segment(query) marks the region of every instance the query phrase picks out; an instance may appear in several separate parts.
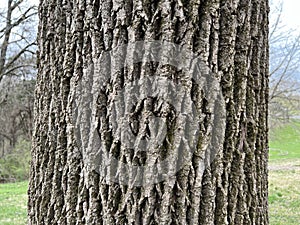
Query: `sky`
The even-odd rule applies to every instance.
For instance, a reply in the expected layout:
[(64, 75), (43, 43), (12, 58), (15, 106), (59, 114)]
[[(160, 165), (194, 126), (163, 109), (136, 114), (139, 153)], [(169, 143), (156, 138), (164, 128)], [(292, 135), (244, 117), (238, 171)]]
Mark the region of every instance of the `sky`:
[(298, 30), (300, 33), (300, 15), (299, 11), (300, 5), (300, 1), (298, 0), (271, 0), (276, 4), (274, 5), (279, 5), (281, 1), (283, 3), (282, 22), (282, 23), (291, 28), (294, 29)]

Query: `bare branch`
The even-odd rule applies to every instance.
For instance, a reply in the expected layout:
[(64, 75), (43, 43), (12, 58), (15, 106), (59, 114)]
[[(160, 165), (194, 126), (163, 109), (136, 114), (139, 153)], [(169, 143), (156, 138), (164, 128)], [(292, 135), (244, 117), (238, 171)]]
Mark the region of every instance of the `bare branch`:
[(34, 45), (35, 45), (35, 43), (31, 43), (27, 45), (18, 53), (10, 60), (9, 61), (5, 66), (4, 69), (6, 70), (10, 68), (20, 57), (22, 55), (28, 50), (28, 48)]
[[(30, 19), (37, 15), (37, 11), (35, 6), (28, 6), (24, 7), (22, 4), (25, 0), (17, 0), (15, 1), (11, 0), (7, 0), (7, 7), (5, 21), (5, 26), (0, 31), (0, 40), (2, 40), (2, 43), (0, 43), (0, 83), (5, 75), (10, 74), (15, 70), (10, 67), (16, 68), (15, 64), (21, 56), (27, 52), (35, 55), (35, 51), (32, 48), (35, 44), (28, 35), (32, 35), (27, 31), (26, 24)], [(13, 54), (10, 52), (12, 48), (17, 48), (20, 50)]]
[(283, 2), (282, 2), (276, 6), (272, 5), (271, 10), (273, 7), (273, 12), (271, 12), (271, 18), (272, 16), (270, 27), (270, 66), (270, 95), (269, 93), (270, 111), (271, 119), (274, 118), (278, 119), (278, 115), (280, 116), (284, 115), (288, 117), (292, 113), (297, 109), (300, 110), (299, 106), (300, 84), (297, 80), (296, 77), (300, 67), (300, 35), (295, 35), (295, 31), (286, 27), (287, 26), (282, 25), (281, 17), (282, 17)]

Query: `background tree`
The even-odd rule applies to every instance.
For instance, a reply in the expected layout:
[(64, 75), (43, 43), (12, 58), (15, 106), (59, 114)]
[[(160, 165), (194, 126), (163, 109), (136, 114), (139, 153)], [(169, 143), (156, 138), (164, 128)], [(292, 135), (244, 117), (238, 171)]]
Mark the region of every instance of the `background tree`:
[(34, 82), (32, 80), (35, 76), (35, 42), (36, 38), (35, 31), (36, 17), (37, 11), (35, 6), (29, 5), (25, 0), (7, 0), (7, 7), (2, 6), (0, 16), (0, 46), (1, 50), (0, 55), (0, 104), (1, 108), (0, 113), (0, 134), (4, 147), (7, 140), (9, 144), (8, 152), (17, 143), (19, 135), (29, 140), (31, 131), (31, 121), (29, 121), (32, 116), (33, 87)]
[(0, 66), (0, 83), (4, 76), (18, 75), (25, 67), (32, 67), (33, 65), (31, 61), (32, 55), (36, 54), (32, 47), (35, 43), (35, 35), (35, 22), (34, 17), (36, 14), (36, 7), (28, 5), (24, 0), (7, 0), (7, 7), (1, 8), (2, 12), (0, 14), (0, 39), (1, 43)]
[(294, 115), (299, 115), (300, 103), (300, 82), (299, 78), (300, 72), (299, 70), (300, 66), (300, 44), (299, 40), (300, 36), (298, 31), (287, 27), (282, 21), (283, 2), (277, 4), (271, 1), (270, 28), (270, 97), (270, 125), (274, 126), (287, 121)]
[(36, 59), (35, 55), (36, 47), (36, 37), (37, 11), (36, 7), (23, 0), (8, 0), (0, 6), (0, 141), (1, 145), (0, 156), (0, 182), (4, 182), (19, 179), (24, 179), (28, 178), (29, 157), (29, 151), (32, 129), (33, 96), (35, 80), (36, 66)]
[[(267, 122), (268, 106), (268, 0), (240, 1), (96, 1), (60, 1), (44, 0), (40, 6), (39, 49), (38, 59), (39, 67), (36, 91), (31, 173), (28, 204), (30, 224), (226, 224), (268, 224), (267, 184), (268, 132)], [(211, 78), (212, 86), (201, 86), (197, 79), (189, 77), (178, 67), (158, 61), (138, 61), (120, 68), (123, 59), (129, 57), (126, 53), (133, 51), (133, 57), (147, 58), (156, 52), (147, 51), (147, 45), (135, 43), (143, 40), (147, 42), (154, 40), (168, 41), (193, 52), (196, 58), (211, 71), (206, 77)], [(181, 109), (197, 112), (190, 126), (196, 129), (196, 133), (181, 133), (182, 129), (188, 129), (188, 118), (180, 113), (175, 106), (166, 102), (155, 92), (142, 99), (137, 98), (139, 93), (146, 92), (147, 85), (140, 86), (136, 94), (132, 85), (147, 82), (151, 84), (151, 79), (160, 79), (171, 85), (158, 89), (162, 92), (177, 90), (175, 84), (182, 84), (187, 91), (182, 101), (178, 102)], [(166, 158), (173, 162), (148, 173), (142, 170), (140, 175), (127, 170), (136, 166), (158, 165)], [(211, 93), (218, 84), (221, 88), (225, 105), (216, 106), (205, 93)], [(97, 155), (106, 159), (107, 166), (98, 170), (85, 162), (86, 157)], [(114, 131), (122, 126), (117, 118), (125, 110), (129, 110), (130, 129), (121, 131), (119, 136)], [(139, 145), (153, 137), (162, 138), (162, 145), (150, 145), (150, 151), (140, 151)], [(163, 120), (165, 135), (158, 135), (161, 129), (150, 121), (155, 116)], [(133, 146), (127, 146), (121, 141), (130, 132), (134, 134)], [(197, 144), (190, 157), (185, 157), (190, 151), (188, 143), (196, 138)], [(171, 50), (159, 49), (162, 58), (177, 54)], [(117, 48), (123, 49), (116, 58), (106, 53)], [(147, 182), (163, 170), (162, 179), (158, 182)], [(213, 122), (219, 117), (225, 117), (225, 124)], [(86, 149), (89, 139), (97, 148)], [(143, 185), (135, 185), (138, 176), (142, 177)], [(86, 105), (77, 113), (75, 108), (81, 103)], [(122, 91), (129, 93), (129, 97), (119, 95)], [(92, 94), (92, 102), (83, 100)], [(208, 140), (221, 144), (211, 146)], [(129, 48), (122, 48), (128, 43), (134, 44)], [(99, 67), (98, 62), (103, 59), (105, 63)], [(105, 178), (115, 178), (112, 183)], [(86, 129), (89, 122), (93, 129)], [(100, 77), (90, 77), (94, 73)], [(178, 163), (183, 166), (177, 170)], [(137, 102), (131, 106), (131, 100)], [(201, 78), (201, 73), (194, 73)]]
[[(0, 105), (1, 106), (0, 111), (0, 125), (1, 123), (0, 131), (0, 135), (9, 141), (9, 146), (5, 146), (6, 148), (6, 153), (14, 147), (17, 143), (20, 138), (30, 141), (32, 132), (33, 110), (33, 96), (34, 90), (35, 80), (19, 80), (19, 78), (9, 77), (11, 78), (5, 78), (0, 85), (0, 96), (4, 97)], [(2, 155), (3, 157), (5, 153), (4, 150)]]

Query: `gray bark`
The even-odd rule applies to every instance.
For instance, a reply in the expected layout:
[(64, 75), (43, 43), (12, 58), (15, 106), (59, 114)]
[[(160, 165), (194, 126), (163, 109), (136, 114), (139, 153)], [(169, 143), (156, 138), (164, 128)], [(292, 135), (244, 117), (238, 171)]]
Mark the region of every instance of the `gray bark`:
[[(38, 61), (39, 69), (36, 91), (31, 173), (28, 208), (29, 224), (221, 224), (268, 224), (267, 181), (268, 136), (267, 123), (268, 75), (268, 0), (236, 1), (219, 0), (205, 1), (135, 1), (68, 0), (62, 1), (44, 0), (40, 2), (39, 48)], [(193, 150), (190, 159), (185, 156), (186, 149), (182, 152), (179, 142), (185, 138), (179, 130), (185, 121), (173, 115), (172, 108), (160, 103), (160, 99), (147, 98), (134, 105), (132, 131), (136, 136), (134, 144), (144, 136), (153, 135), (154, 124), (147, 127), (147, 120), (157, 112), (167, 126), (166, 135), (159, 149), (150, 145), (150, 151), (140, 153), (137, 148), (122, 146), (112, 130), (119, 130), (119, 121), (115, 120), (129, 104), (126, 98), (119, 101), (124, 106), (118, 106), (114, 100), (119, 93), (135, 82), (146, 80), (148, 74), (173, 84), (181, 83), (188, 92), (185, 101), (177, 104), (183, 108), (192, 109), (191, 103), (197, 112), (193, 121), (197, 131), (197, 148)], [(142, 40), (146, 41), (159, 40), (174, 43), (193, 52), (198, 59), (209, 68), (212, 78), (221, 88), (224, 110), (204, 95), (206, 89), (186, 79), (183, 71), (160, 62), (136, 63), (132, 67), (116, 69), (115, 60), (106, 65), (96, 66), (104, 53), (122, 45)], [(122, 165), (143, 165), (157, 162), (166, 156), (171, 162), (163, 170), (168, 176), (153, 183), (146, 183), (154, 173), (142, 172), (144, 184), (134, 184), (135, 178)], [(107, 168), (111, 176), (121, 174), (127, 183), (118, 178), (109, 183), (104, 179), (108, 172), (86, 164), (85, 158), (91, 143), (101, 145), (102, 157), (112, 162), (113, 155), (120, 162)], [(92, 98), (74, 119), (77, 104), (83, 104), (90, 93)], [(100, 81), (90, 76), (91, 70), (98, 71)], [(213, 122), (219, 117), (225, 117), (225, 124)], [(209, 143), (218, 143), (218, 147), (211, 151)], [(100, 80), (108, 74), (109, 78), (105, 84)], [(180, 159), (185, 163), (177, 170)], [(137, 93), (144, 92), (143, 84)], [(133, 99), (136, 97), (134, 93), (127, 95)]]

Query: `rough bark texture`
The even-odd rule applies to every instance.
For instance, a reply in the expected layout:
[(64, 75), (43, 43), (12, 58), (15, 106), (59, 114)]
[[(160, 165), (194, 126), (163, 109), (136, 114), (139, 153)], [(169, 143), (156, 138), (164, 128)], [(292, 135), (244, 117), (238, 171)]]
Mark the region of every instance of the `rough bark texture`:
[[(39, 11), (39, 70), (36, 89), (35, 112), (35, 125), (33, 137), (32, 160), (28, 207), (29, 224), (181, 224), (268, 224), (267, 181), (268, 136), (267, 121), (268, 75), (268, 0), (262, 0), (166, 0), (160, 1), (142, 0), (41, 0)], [(146, 186), (136, 186), (102, 182), (99, 172), (87, 170), (83, 160), (82, 152), (76, 141), (73, 117), (73, 106), (76, 86), (85, 76), (86, 70), (95, 63), (103, 51), (108, 51), (117, 46), (140, 40), (162, 40), (172, 42), (192, 50), (211, 70), (221, 86), (226, 105), (226, 114), (225, 137), (212, 163), (208, 165), (210, 155), (202, 151), (205, 147), (205, 138), (211, 135), (211, 121), (217, 112), (210, 109), (209, 105), (201, 96), (197, 87), (190, 87), (191, 98), (202, 114), (199, 124), (199, 142), (190, 164), (179, 170), (174, 178), (168, 178), (158, 183)], [(112, 103), (109, 98), (133, 80), (141, 79), (143, 72), (148, 69), (158, 76), (164, 76), (163, 71), (170, 75), (169, 80), (181, 79), (180, 72), (154, 62), (150, 65), (137, 64), (133, 69), (114, 75), (106, 89), (99, 97), (97, 108), (99, 134), (106, 144), (108, 151), (118, 155), (119, 159), (129, 164), (133, 164), (152, 157), (149, 152), (144, 156), (126, 152), (110, 134), (109, 121)], [(158, 157), (171, 152), (170, 146), (179, 137), (169, 137)], [(137, 120), (141, 122), (146, 118), (147, 110), (153, 113), (145, 103), (137, 114)], [(155, 107), (155, 102), (150, 102), (151, 108)], [(166, 108), (166, 113), (170, 115), (170, 110)]]

